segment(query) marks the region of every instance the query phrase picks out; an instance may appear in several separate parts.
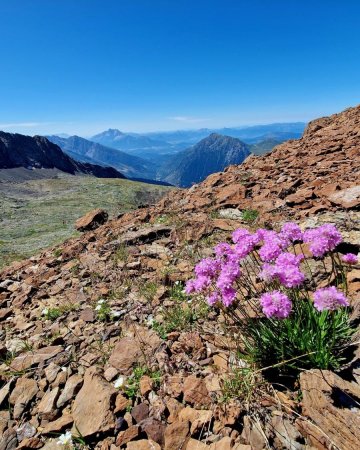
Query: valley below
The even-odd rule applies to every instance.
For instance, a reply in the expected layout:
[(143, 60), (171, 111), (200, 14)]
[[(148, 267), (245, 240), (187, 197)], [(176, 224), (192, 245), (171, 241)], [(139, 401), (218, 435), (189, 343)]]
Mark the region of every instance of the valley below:
[(58, 178), (36, 179), (20, 182), (4, 181), (0, 183), (0, 267), (7, 265), (13, 261), (32, 256), (44, 248), (60, 243), (69, 238), (80, 234), (75, 230), (74, 222), (88, 211), (97, 208), (103, 208), (109, 213), (109, 217), (116, 217), (120, 214), (131, 210), (141, 205), (154, 203), (162, 197), (170, 188), (126, 180), (106, 178), (100, 179), (93, 177), (61, 174)]

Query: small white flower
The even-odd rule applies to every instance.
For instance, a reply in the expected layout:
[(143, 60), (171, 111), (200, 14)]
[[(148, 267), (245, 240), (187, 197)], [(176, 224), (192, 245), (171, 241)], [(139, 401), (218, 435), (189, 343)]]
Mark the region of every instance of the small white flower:
[(61, 445), (65, 445), (72, 444), (72, 435), (70, 431), (67, 431), (67, 432), (59, 436), (59, 441), (58, 439), (57, 444)]
[(43, 315), (47, 315), (49, 311), (49, 309), (48, 308), (44, 308), (41, 313)]
[(126, 380), (124, 376), (119, 376), (117, 380), (114, 383), (114, 387), (117, 389), (123, 388), (125, 385), (125, 380)]
[(99, 304), (95, 307), (95, 311), (97, 311), (101, 310), (102, 306), (103, 305)]
[(150, 315), (147, 320), (146, 322), (149, 327), (153, 326), (154, 322), (154, 320), (153, 316)]
[(122, 313), (121, 311), (113, 311), (112, 309), (111, 313), (113, 317), (119, 317), (123, 314)]
[(177, 280), (177, 282), (176, 280), (174, 284), (177, 285), (181, 282)]
[(63, 366), (62, 368), (61, 366), (61, 370), (64, 372), (67, 372), (68, 368), (67, 370), (67, 367)]
[(105, 303), (105, 300), (104, 299), (100, 299), (100, 301), (99, 299), (97, 303), (101, 305), (101, 304)]

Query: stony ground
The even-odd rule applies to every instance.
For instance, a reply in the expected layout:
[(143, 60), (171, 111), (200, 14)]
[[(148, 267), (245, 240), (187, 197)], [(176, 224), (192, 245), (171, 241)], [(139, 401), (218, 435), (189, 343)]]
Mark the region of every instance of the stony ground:
[[(195, 262), (210, 252), (209, 248), (239, 226), (253, 227), (264, 224), (275, 228), (291, 217), (306, 227), (328, 222), (338, 224), (344, 236), (343, 250), (359, 251), (360, 235), (360, 108), (354, 108), (341, 114), (310, 123), (303, 139), (282, 144), (269, 155), (250, 159), (241, 166), (233, 166), (186, 191), (173, 192), (154, 206), (138, 209), (28, 260), (4, 269), (0, 276), (0, 323), (2, 363), (0, 367), (0, 449), (31, 448), (59, 449), (57, 436), (71, 429), (76, 446), (103, 449), (231, 449), (359, 449), (359, 353), (356, 348), (346, 367), (338, 373), (314, 370), (302, 373), (297, 385), (287, 389), (282, 380), (271, 386), (258, 374), (249, 369), (249, 377), (238, 382), (230, 377), (238, 361), (234, 344), (224, 332), (222, 314), (201, 303), (187, 303), (180, 284), (191, 276)], [(351, 302), (356, 318), (360, 297), (360, 266), (355, 266), (348, 276)]]

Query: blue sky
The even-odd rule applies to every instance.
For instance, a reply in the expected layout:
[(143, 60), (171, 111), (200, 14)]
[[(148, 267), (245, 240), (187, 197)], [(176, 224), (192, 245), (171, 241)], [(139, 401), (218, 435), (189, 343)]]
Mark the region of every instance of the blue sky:
[(66, 132), (88, 135), (113, 127), (128, 131), (140, 131), (227, 126), (284, 121), (299, 121), (337, 112), (360, 103), (360, 0), (316, 0), (139, 0), (0, 0), (0, 129), (31, 134)]

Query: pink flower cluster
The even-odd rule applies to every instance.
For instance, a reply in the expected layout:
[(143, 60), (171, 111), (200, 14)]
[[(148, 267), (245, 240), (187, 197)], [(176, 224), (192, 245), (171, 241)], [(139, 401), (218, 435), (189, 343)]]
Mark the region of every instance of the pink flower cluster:
[(304, 242), (309, 244), (309, 248), (312, 253), (315, 257), (322, 257), (328, 252), (334, 250), (336, 246), (342, 242), (342, 237), (340, 233), (334, 225), (330, 224), (325, 224), (316, 228), (307, 230), (304, 233)]
[(314, 306), (318, 311), (329, 310), (335, 310), (341, 307), (345, 307), (350, 305), (348, 301), (342, 292), (339, 291), (333, 286), (325, 288), (320, 288), (314, 292)]
[[(328, 224), (303, 232), (296, 223), (290, 222), (284, 224), (279, 232), (259, 228), (254, 234), (245, 229), (238, 229), (232, 233), (232, 244), (224, 242), (217, 244), (214, 249), (215, 257), (202, 259), (195, 267), (196, 278), (188, 281), (185, 288), (187, 295), (195, 292), (205, 294), (208, 304), (213, 305), (221, 301), (227, 308), (235, 301), (241, 281), (248, 276), (248, 264), (256, 265), (258, 271), (256, 275), (266, 283), (274, 283), (277, 290), (260, 295), (260, 303), (264, 313), (267, 317), (286, 318), (292, 310), (292, 303), (288, 296), (278, 289), (289, 289), (301, 287), (305, 280), (305, 275), (301, 270), (302, 255), (297, 255), (288, 250), (296, 243), (307, 242), (310, 250), (315, 257), (322, 257), (326, 253), (335, 249), (342, 239), (340, 234), (335, 226)], [(320, 288), (314, 295), (314, 305), (318, 310), (335, 308), (348, 305), (345, 297), (341, 300), (340, 293), (336, 296), (332, 290), (336, 288), (325, 288), (329, 290), (324, 293)], [(357, 255), (344, 255), (343, 260), (349, 264), (353, 264)]]
[(279, 319), (283, 319), (289, 316), (292, 309), (292, 303), (286, 294), (279, 291), (275, 291), (271, 292), (265, 293), (260, 297), (260, 303), (262, 307), (264, 313), (266, 317), (270, 318), (274, 317)]
[(276, 259), (274, 264), (264, 263), (262, 267), (262, 270), (259, 275), (264, 281), (269, 282), (274, 280), (278, 280), (281, 284), (287, 288), (291, 288), (299, 286), (303, 283), (305, 279), (305, 275), (300, 269), (300, 264), (303, 258), (302, 254), (297, 256), (292, 253), (286, 252), (282, 252)]

